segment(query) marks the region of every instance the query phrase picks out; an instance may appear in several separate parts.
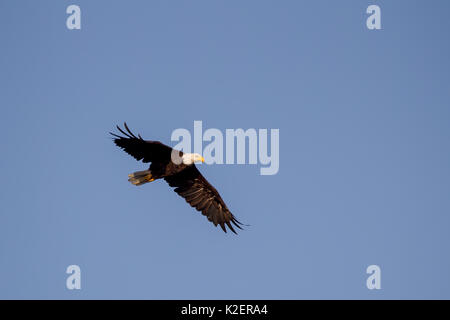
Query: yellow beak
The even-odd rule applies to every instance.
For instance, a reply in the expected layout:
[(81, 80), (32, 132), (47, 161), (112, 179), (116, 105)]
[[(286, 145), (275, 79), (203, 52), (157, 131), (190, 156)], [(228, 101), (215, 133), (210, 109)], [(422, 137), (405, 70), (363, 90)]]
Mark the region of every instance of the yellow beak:
[(201, 162), (204, 163), (205, 161), (205, 160), (202, 156), (201, 158)]

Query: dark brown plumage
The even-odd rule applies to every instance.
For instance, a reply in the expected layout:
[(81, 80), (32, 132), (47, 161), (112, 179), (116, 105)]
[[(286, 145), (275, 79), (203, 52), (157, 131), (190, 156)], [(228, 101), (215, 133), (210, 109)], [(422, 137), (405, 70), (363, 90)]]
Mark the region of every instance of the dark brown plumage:
[[(148, 141), (143, 139), (140, 135), (136, 136), (130, 131), (126, 123), (124, 123), (125, 131), (118, 126), (116, 127), (124, 136), (113, 133), (115, 144), (139, 161), (151, 164), (148, 170), (139, 171), (129, 175), (129, 181), (135, 185), (141, 185), (159, 179), (164, 179), (171, 187), (175, 188), (174, 191), (182, 197), (193, 207), (199, 211), (209, 219), (215, 226), (220, 225), (223, 231), (227, 232), (226, 225), (232, 232), (236, 233), (234, 226), (242, 230), (241, 224), (233, 215), (229, 210), (216, 189), (204, 178), (195, 165), (193, 161), (205, 160), (199, 155), (184, 154), (158, 141)], [(171, 157), (173, 151), (178, 152), (179, 156), (187, 159), (187, 163), (183, 162), (176, 164), (172, 162)]]

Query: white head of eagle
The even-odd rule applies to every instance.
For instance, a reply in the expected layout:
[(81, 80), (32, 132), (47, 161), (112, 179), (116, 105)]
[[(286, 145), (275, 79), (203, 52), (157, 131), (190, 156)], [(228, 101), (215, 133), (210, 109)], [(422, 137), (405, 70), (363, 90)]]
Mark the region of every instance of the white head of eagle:
[(196, 162), (205, 162), (205, 160), (200, 154), (196, 153), (185, 153), (184, 155), (183, 153), (182, 160), (183, 164), (187, 165), (191, 165), (195, 163)]

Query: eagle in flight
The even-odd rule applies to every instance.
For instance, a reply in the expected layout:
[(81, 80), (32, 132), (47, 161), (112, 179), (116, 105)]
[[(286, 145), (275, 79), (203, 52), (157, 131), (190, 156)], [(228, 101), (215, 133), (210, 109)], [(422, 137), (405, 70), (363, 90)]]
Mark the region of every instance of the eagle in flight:
[[(136, 136), (131, 132), (126, 123), (124, 123), (125, 131), (118, 126), (116, 127), (123, 136), (109, 132), (114, 138), (114, 143), (137, 160), (146, 163), (151, 163), (148, 170), (138, 171), (128, 175), (128, 181), (137, 186), (159, 179), (164, 179), (175, 192), (186, 200), (186, 202), (206, 216), (215, 226), (220, 225), (223, 231), (227, 232), (226, 225), (233, 233), (237, 233), (232, 225), (242, 230), (242, 223), (237, 220), (229, 210), (216, 189), (204, 178), (195, 165), (195, 162), (205, 162), (204, 158), (199, 154), (184, 153), (174, 149), (158, 141), (154, 141), (144, 140), (140, 135)], [(173, 161), (173, 155), (178, 156), (179, 161)]]

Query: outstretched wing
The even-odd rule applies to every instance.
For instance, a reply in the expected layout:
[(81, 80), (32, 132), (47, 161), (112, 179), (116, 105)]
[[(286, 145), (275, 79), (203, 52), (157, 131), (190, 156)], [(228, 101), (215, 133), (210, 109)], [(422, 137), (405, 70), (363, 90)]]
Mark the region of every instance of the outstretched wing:
[(233, 225), (240, 229), (242, 224), (237, 220), (229, 210), (217, 191), (201, 174), (198, 170), (195, 165), (191, 165), (182, 171), (174, 175), (165, 177), (165, 179), (171, 187), (175, 187), (174, 191), (181, 196), (193, 207), (199, 211), (209, 219), (215, 226), (220, 225), (224, 232), (227, 232), (225, 225), (226, 224), (232, 232), (236, 233), (233, 227)]
[(170, 159), (172, 150), (172, 148), (158, 141), (153, 141), (143, 140), (141, 136), (139, 135), (136, 137), (129, 129), (126, 123), (124, 123), (125, 131), (118, 126), (117, 125), (117, 129), (125, 136), (121, 136), (111, 132), (109, 133), (115, 137), (114, 143), (125, 151), (139, 161), (141, 160), (145, 163)]

